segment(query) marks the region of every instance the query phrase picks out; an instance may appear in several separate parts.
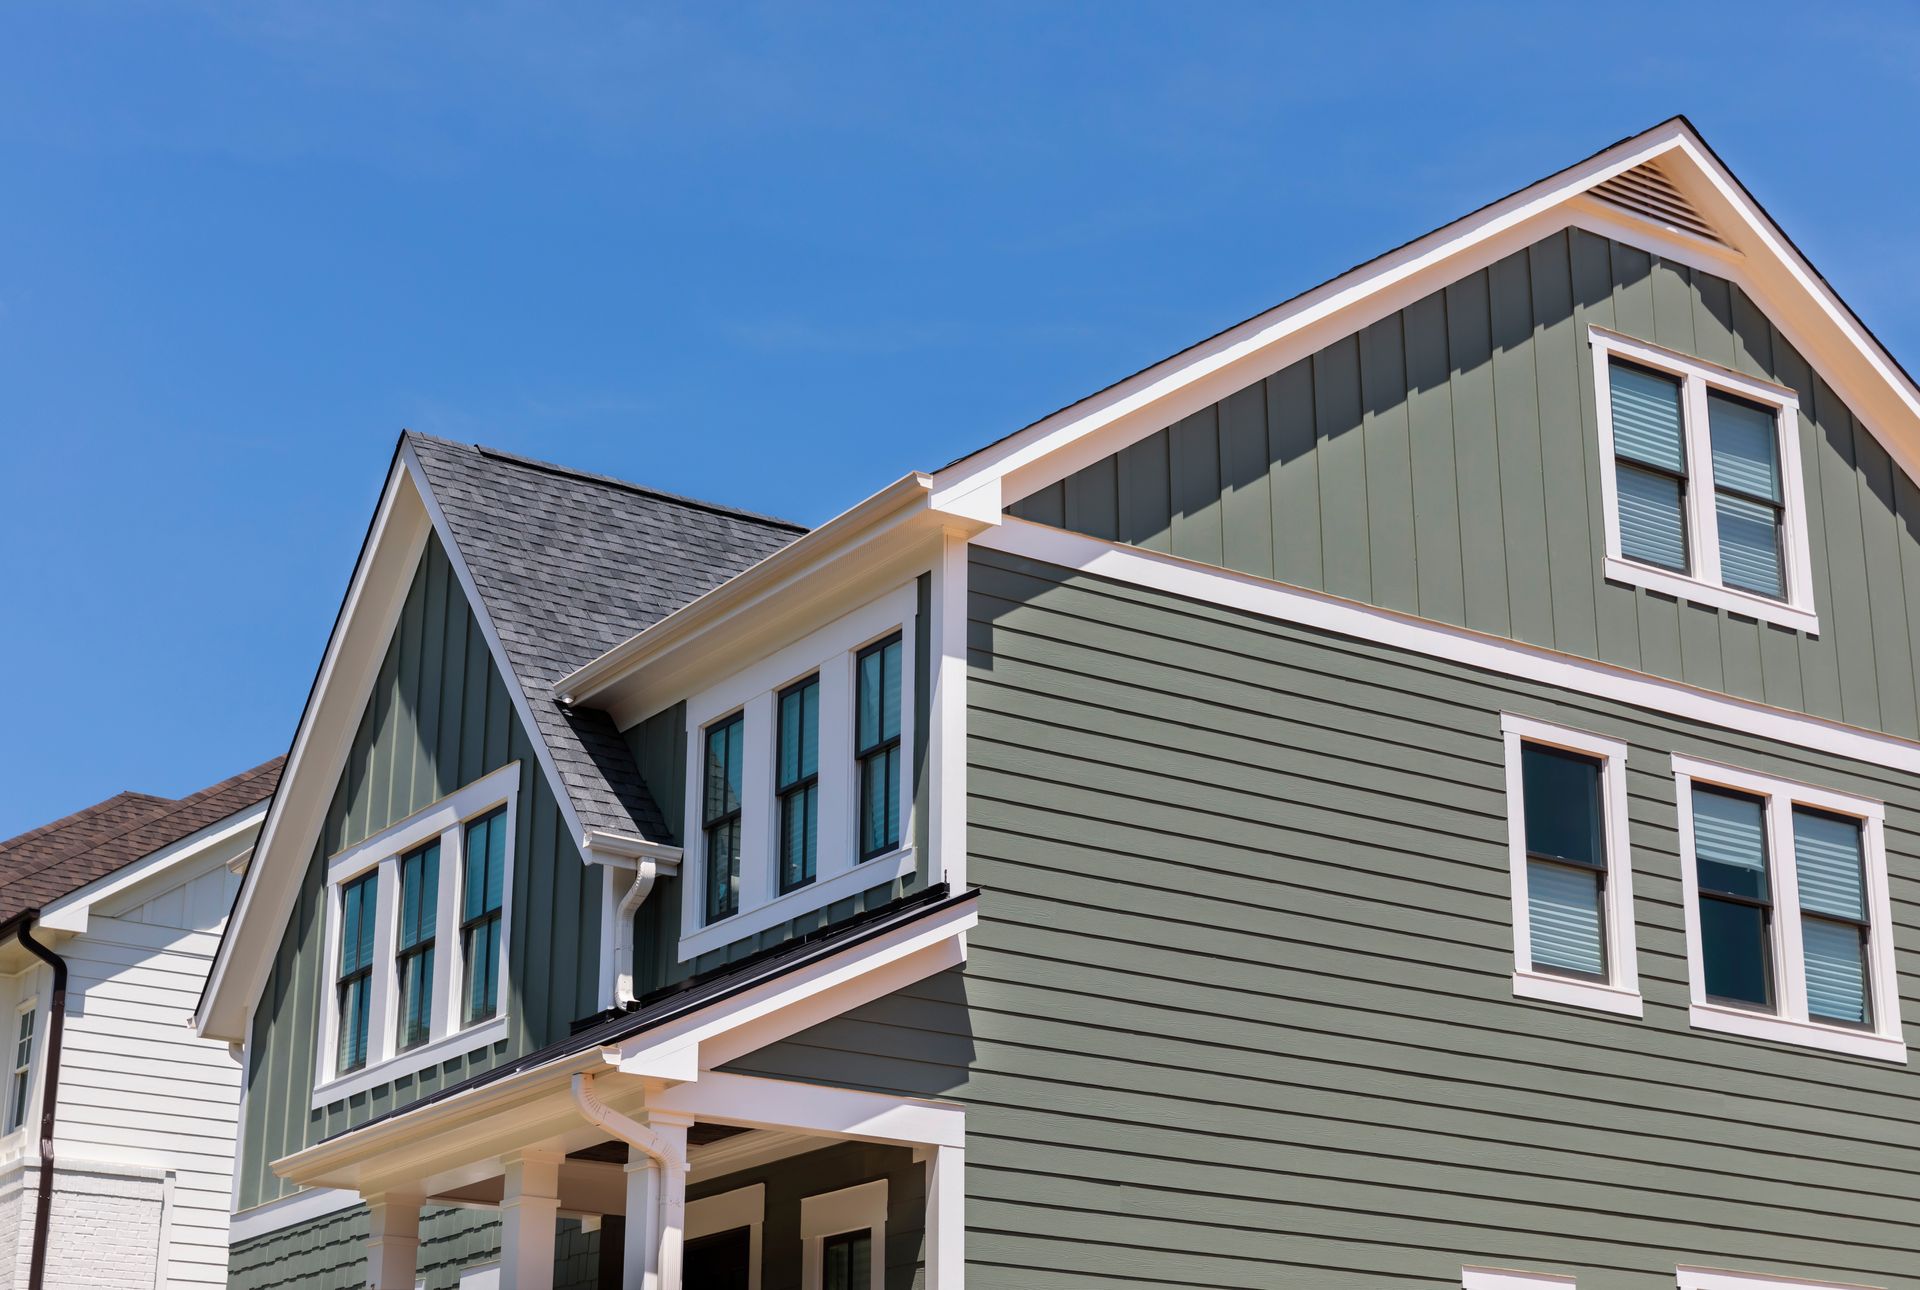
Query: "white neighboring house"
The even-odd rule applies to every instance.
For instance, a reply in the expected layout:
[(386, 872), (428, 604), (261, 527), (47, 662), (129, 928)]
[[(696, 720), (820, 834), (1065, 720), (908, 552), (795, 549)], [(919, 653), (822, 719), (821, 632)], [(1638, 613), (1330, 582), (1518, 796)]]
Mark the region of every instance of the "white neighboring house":
[[(133, 1288), (226, 1284), (228, 1216), (240, 1091), (240, 1058), (227, 1044), (196, 1038), (190, 1021), (282, 763), (277, 759), (181, 799), (126, 792), (0, 844), (0, 1290), (47, 1290), (72, 1286)], [(66, 978), (63, 1010), (55, 1017), (59, 970), (36, 947), (61, 964)], [(52, 1185), (42, 1197), (42, 1162), (50, 1153)], [(49, 1108), (54, 1132), (43, 1134)]]

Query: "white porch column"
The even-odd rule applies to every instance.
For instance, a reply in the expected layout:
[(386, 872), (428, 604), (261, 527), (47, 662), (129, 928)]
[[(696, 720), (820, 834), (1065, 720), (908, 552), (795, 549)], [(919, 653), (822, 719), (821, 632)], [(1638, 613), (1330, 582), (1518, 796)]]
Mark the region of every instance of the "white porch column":
[(692, 1116), (654, 1112), (636, 1118), (651, 1131), (663, 1154), (660, 1159), (631, 1144), (626, 1166), (627, 1198), (623, 1284), (626, 1290), (682, 1290), (682, 1262), (687, 1164), (687, 1130), (693, 1122)]
[(507, 1156), (505, 1166), (502, 1217), (501, 1283), (503, 1290), (552, 1290), (558, 1208), (558, 1171), (561, 1157), (558, 1153), (527, 1151)]
[(418, 1195), (386, 1194), (362, 1195), (369, 1210), (369, 1227), (367, 1245), (367, 1285), (370, 1290), (414, 1290), (417, 1280), (417, 1260), (421, 1199)]
[(965, 1272), (964, 1245), (965, 1224), (964, 1213), (964, 1149), (956, 1146), (936, 1146), (927, 1150), (926, 1249), (927, 1290), (963, 1290)]

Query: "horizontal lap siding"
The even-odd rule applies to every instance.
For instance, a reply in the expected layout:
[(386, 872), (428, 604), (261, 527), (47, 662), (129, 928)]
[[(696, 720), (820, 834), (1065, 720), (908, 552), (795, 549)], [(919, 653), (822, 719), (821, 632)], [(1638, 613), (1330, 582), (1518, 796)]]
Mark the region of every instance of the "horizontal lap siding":
[[(275, 1199), (292, 1189), (271, 1171), (271, 1161), (568, 1034), (572, 1021), (598, 1008), (599, 879), (586, 869), (559, 816), (557, 803), (446, 556), (434, 538), (422, 559), (354, 742), (301, 891), (254, 1018), (239, 1168), (242, 1209)], [(310, 1110), (320, 1009), (331, 1005), (332, 991), (321, 981), (325, 858), (516, 759), (521, 768), (513, 867), (511, 944), (504, 995), (512, 1022), (509, 1039), (319, 1110)], [(458, 952), (451, 932), (441, 931), (445, 952)]]
[[(1172, 1286), (1457, 1287), (1462, 1265), (1514, 1266), (1578, 1276), (1580, 1290), (1646, 1290), (1686, 1262), (1918, 1290), (1912, 1221), (1920, 1209), (1920, 1097), (1910, 1069), (1689, 1030), (1671, 753), (1682, 751), (1886, 800), (1901, 961), (1920, 955), (1920, 791), (1908, 776), (976, 550), (971, 575), (969, 874), (985, 891), (965, 970), (942, 975), (747, 1058), (741, 1068), (959, 1100), (969, 1108), (969, 1283), (979, 1287)], [(1629, 811), (1646, 1019), (1638, 1021), (1514, 999), (1500, 712), (1506, 709), (1628, 740)], [(1911, 1012), (1920, 978), (1900, 981)]]
[[(1908, 737), (1920, 737), (1916, 679), (1920, 637), (1920, 492), (1749, 298), (1730, 282), (1578, 229), (1549, 237), (1010, 507), (1020, 517), (1285, 581)], [(1798, 390), (1802, 463), (1820, 634), (1813, 637), (1607, 581), (1589, 325), (1607, 326)]]

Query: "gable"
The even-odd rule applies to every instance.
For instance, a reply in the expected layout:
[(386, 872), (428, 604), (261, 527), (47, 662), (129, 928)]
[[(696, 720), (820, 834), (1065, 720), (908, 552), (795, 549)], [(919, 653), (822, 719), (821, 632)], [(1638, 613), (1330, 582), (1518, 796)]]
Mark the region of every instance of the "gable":
[[(266, 1163), (387, 1109), (489, 1068), (494, 1062), (566, 1036), (573, 1021), (597, 1009), (600, 881), (582, 862), (549, 783), (444, 548), (428, 535), (328, 805), (293, 909), (284, 926), (250, 1030), (241, 1194), (243, 1206), (271, 1199), (284, 1189)], [(318, 1010), (328, 1004), (322, 971), (326, 859), (494, 771), (518, 763), (521, 800), (513, 846), (513, 919), (504, 983), (511, 995), (509, 1039), (318, 1111), (311, 1111)]]
[[(1009, 514), (1398, 610), (1909, 738), (1920, 736), (1920, 492), (1876, 438), (1744, 290), (1723, 277), (1575, 227), (1534, 242), (1010, 505)], [(1763, 626), (1728, 611), (1605, 581), (1596, 404), (1586, 329), (1596, 324), (1786, 386), (1800, 394), (1801, 457), (1811, 534), (1819, 635)]]

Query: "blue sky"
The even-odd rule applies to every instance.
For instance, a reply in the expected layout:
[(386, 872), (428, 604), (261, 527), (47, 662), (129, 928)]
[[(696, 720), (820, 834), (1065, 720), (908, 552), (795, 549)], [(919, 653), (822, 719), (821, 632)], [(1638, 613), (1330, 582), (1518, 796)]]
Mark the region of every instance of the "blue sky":
[(0, 838), (125, 788), (182, 794), (286, 749), (400, 428), (478, 441), (812, 523), (912, 468), (932, 467), (1348, 267), (1676, 112), (1685, 112), (1897, 355), (1920, 367), (1920, 243), (1912, 234), (1920, 94), (1920, 12), (1900, 6), (1697, 6), (1145, 4), (697, 6), (12, 3), (0, 11), (0, 670)]

